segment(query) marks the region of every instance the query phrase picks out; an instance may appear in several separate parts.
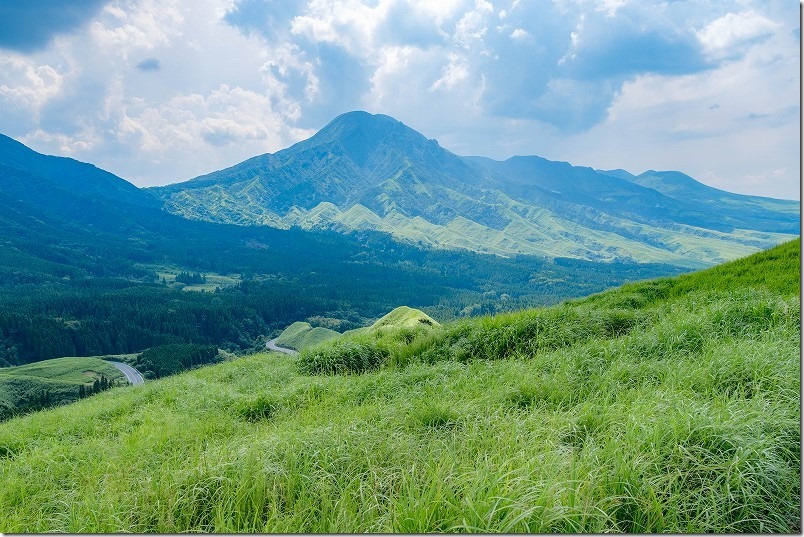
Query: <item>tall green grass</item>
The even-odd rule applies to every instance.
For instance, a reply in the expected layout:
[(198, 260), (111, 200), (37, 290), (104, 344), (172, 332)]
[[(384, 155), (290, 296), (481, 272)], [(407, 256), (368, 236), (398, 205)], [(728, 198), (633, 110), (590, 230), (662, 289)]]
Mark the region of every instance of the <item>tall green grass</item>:
[[(352, 341), (388, 351), (381, 363), (343, 376), (336, 370), (303, 371), (303, 362), (284, 355), (255, 355), (135, 387), (117, 388), (66, 407), (0, 423), (0, 532), (483, 532), (797, 532), (801, 531), (800, 386), (800, 302), (794, 289), (770, 286), (756, 278), (723, 290), (702, 272), (699, 284), (677, 292), (678, 281), (644, 283), (564, 306), (446, 326), (441, 330), (404, 336), (391, 332)], [(779, 274), (799, 271), (798, 256), (783, 256), (772, 264)]]

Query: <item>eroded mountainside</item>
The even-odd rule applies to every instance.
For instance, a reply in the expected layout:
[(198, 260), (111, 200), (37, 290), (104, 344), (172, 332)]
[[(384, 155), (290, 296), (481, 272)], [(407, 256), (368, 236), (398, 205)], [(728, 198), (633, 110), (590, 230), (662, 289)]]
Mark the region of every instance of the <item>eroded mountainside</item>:
[(646, 172), (638, 177), (622, 171), (604, 172), (536, 157), (513, 157), (503, 162), (480, 157), (459, 157), (389, 116), (353, 112), (341, 115), (309, 139), (274, 154), (258, 156), (229, 168), (184, 182), (149, 190), (164, 201), (166, 210), (189, 218), (238, 224), (261, 224), (280, 228), (331, 229), (349, 233), (358, 230), (380, 230), (414, 244), (508, 255), (521, 253), (553, 257), (572, 257), (593, 260), (630, 260), (702, 267), (745, 255), (797, 236), (800, 218), (798, 202), (738, 195), (710, 188), (679, 172)]

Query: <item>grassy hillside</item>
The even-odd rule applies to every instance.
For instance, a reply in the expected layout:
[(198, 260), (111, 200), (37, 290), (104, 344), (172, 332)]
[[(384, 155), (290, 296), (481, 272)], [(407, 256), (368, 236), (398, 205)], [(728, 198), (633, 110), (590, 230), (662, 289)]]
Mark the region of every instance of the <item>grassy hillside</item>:
[(396, 329), (401, 328), (414, 329), (422, 325), (432, 327), (436, 327), (440, 326), (438, 322), (419, 310), (405, 306), (401, 306), (396, 308), (381, 318), (370, 326), (370, 330), (376, 331), (380, 331), (385, 328)]
[(135, 387), (117, 388), (76, 404), (0, 423), (0, 532), (145, 532), (415, 532), (438, 531), (553, 532), (801, 532), (800, 385), (800, 240), (759, 255), (687, 277), (639, 283), (560, 306), (453, 323), (427, 332), (386, 331), (360, 343), (384, 356), (360, 375), (304, 374), (305, 356), (255, 355)]
[(110, 381), (125, 381), (123, 374), (115, 367), (103, 359), (94, 357), (65, 357), (14, 367), (0, 369), (0, 420), (15, 413), (71, 402), (78, 400), (81, 393), (80, 386), (84, 386), (85, 390), (92, 388), (94, 382), (104, 377)]
[(322, 327), (312, 327), (308, 322), (294, 322), (284, 330), (276, 339), (277, 345), (298, 350), (305, 350), (320, 346), (324, 343), (333, 343), (333, 345), (326, 347), (327, 351), (340, 348), (334, 341), (345, 335), (349, 342), (355, 337), (362, 335), (370, 338), (375, 335), (385, 334), (389, 332), (395, 333), (403, 329), (410, 336), (421, 329), (428, 329), (442, 326), (431, 317), (419, 310), (405, 306), (399, 306), (370, 325), (356, 329), (348, 330), (342, 334), (336, 331)]
[(276, 339), (276, 343), (280, 346), (300, 350), (322, 343), (340, 336), (336, 331), (322, 327), (312, 327), (308, 322), (294, 322), (283, 331)]

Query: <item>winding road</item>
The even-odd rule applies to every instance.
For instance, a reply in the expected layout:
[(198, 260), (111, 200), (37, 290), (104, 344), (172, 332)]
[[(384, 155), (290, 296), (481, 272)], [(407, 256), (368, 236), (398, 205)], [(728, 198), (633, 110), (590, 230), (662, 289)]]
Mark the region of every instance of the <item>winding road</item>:
[[(123, 373), (130, 384), (135, 385), (140, 385), (144, 384), (144, 378), (141, 373), (134, 368), (122, 362), (109, 361), (109, 363), (113, 365)], [(276, 339), (272, 339), (266, 343), (266, 347), (270, 350), (295, 356), (299, 354), (298, 352), (292, 349), (281, 347), (276, 345)]]
[(276, 338), (266, 342), (266, 347), (270, 350), (283, 353), (288, 354), (292, 356), (297, 356), (299, 353), (295, 350), (283, 347), (276, 346)]
[(109, 361), (113, 365), (123, 373), (130, 384), (135, 385), (139, 385), (144, 384), (144, 379), (141, 373), (134, 368), (122, 362)]

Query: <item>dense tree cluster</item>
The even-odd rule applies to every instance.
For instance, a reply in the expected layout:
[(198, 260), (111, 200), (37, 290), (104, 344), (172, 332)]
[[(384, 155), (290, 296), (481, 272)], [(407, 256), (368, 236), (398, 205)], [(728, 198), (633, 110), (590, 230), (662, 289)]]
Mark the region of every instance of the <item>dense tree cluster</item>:
[(2, 395), (0, 399), (0, 421), (22, 414), (73, 402), (109, 389), (118, 385), (116, 381), (102, 374), (90, 384), (86, 384), (34, 376), (6, 377), (0, 380), (0, 391)]
[(207, 281), (206, 277), (202, 274), (196, 273), (191, 274), (186, 271), (183, 271), (176, 276), (175, 281), (181, 283), (189, 285), (201, 284), (205, 284)]
[(135, 367), (147, 378), (159, 378), (177, 373), (203, 365), (223, 361), (217, 347), (213, 345), (173, 344), (168, 344), (154, 347), (143, 352), (136, 359)]

